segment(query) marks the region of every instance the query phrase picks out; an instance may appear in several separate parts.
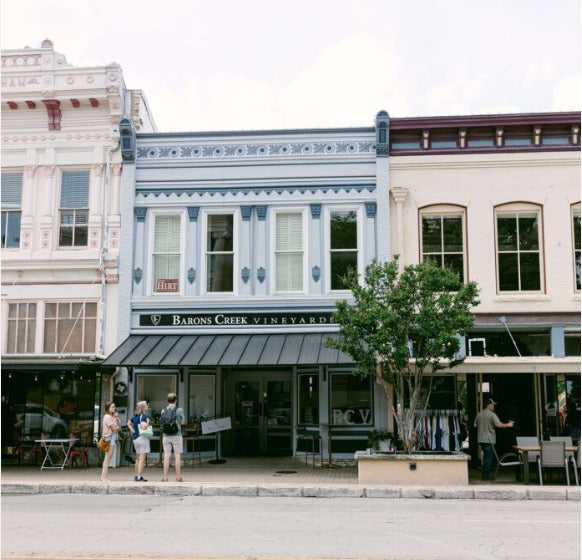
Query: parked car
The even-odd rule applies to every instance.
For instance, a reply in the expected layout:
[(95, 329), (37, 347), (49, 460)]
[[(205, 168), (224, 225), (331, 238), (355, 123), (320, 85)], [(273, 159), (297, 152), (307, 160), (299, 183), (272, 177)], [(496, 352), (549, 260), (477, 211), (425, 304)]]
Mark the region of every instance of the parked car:
[(48, 433), (51, 438), (63, 438), (67, 436), (69, 429), (68, 423), (59, 414), (48, 407), (40, 404), (29, 403), (25, 405), (16, 405), (16, 422), (13, 426), (25, 434), (35, 434)]

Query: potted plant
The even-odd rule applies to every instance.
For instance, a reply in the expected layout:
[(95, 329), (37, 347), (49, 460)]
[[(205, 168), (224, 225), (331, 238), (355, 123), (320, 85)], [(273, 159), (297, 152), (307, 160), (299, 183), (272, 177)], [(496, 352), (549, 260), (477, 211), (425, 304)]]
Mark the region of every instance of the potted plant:
[(392, 433), (386, 430), (373, 430), (368, 433), (368, 443), (369, 447), (375, 451), (386, 452), (390, 451), (390, 445), (393, 437)]

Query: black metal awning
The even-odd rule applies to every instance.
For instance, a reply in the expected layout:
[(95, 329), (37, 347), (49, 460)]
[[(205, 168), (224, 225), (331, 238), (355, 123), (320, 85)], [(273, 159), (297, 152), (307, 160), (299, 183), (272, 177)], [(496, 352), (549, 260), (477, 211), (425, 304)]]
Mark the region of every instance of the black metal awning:
[(353, 360), (343, 353), (333, 348), (324, 347), (325, 338), (335, 338), (339, 335), (316, 333), (301, 333), (299, 334), (247, 334), (189, 335), (130, 335), (103, 363), (107, 366), (145, 367), (205, 367), (216, 366), (333, 365), (353, 364)]

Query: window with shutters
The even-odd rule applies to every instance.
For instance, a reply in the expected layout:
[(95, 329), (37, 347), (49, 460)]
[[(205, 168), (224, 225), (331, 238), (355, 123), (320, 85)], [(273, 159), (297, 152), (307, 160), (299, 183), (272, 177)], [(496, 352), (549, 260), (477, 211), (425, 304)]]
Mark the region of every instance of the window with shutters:
[(457, 207), (436, 206), (422, 209), (421, 214), (421, 248), (422, 262), (431, 261), (439, 267), (448, 269), (457, 274), (461, 282), (465, 281), (466, 276), (465, 269), (465, 228), (464, 224), (465, 212)]
[(22, 302), (8, 304), (7, 339), (6, 354), (16, 354), (33, 353), (35, 349), (36, 321), (36, 315), (37, 307), (36, 303)]
[(156, 215), (154, 219), (153, 266), (153, 293), (175, 293), (180, 291), (181, 271), (181, 215)]
[(541, 209), (536, 204), (511, 204), (496, 208), (496, 237), (498, 288), (498, 292), (541, 292), (543, 284), (541, 230)]
[(235, 249), (234, 226), (234, 214), (207, 214), (206, 219), (206, 292), (234, 292), (234, 269)]
[(61, 181), (60, 214), (59, 247), (86, 247), (88, 243), (88, 223), (89, 211), (88, 207), (89, 185), (89, 171), (63, 171)]
[(329, 214), (330, 242), (330, 259), (329, 263), (330, 285), (331, 290), (346, 290), (347, 286), (345, 282), (345, 277), (349, 270), (353, 270), (358, 271), (358, 219), (357, 212), (352, 210), (332, 210)]
[(572, 206), (572, 233), (574, 265), (575, 288), (578, 293), (581, 289), (581, 207), (579, 203)]
[(45, 305), (44, 340), (44, 352), (60, 354), (79, 353), (94, 353), (96, 348), (97, 302), (52, 302)]
[(303, 214), (299, 212), (277, 212), (275, 216), (275, 288), (277, 292), (301, 292), (304, 288), (304, 265)]
[(1, 248), (20, 248), (21, 207), (22, 183), (22, 173), (1, 173)]

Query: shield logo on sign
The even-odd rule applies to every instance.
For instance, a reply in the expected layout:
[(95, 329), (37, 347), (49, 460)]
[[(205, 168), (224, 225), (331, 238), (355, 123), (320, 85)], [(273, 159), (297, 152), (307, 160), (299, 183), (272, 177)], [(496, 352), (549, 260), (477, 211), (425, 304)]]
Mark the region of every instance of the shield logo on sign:
[(151, 315), (151, 321), (154, 326), (158, 326), (161, 320), (161, 316), (159, 315)]

